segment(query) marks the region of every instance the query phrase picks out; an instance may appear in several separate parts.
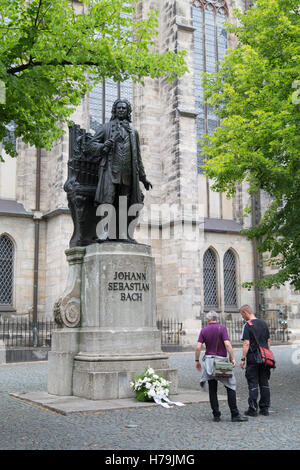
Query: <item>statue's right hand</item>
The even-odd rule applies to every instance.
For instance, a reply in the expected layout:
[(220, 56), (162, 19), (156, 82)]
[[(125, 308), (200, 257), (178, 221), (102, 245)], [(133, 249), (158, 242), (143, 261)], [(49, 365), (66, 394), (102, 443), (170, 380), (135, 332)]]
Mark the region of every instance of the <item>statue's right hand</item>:
[(106, 140), (104, 145), (108, 147), (112, 147), (113, 143), (113, 140), (111, 139), (107, 139), (109, 140)]
[(116, 142), (121, 138), (121, 135), (119, 131), (117, 131), (114, 136), (113, 141)]
[(107, 152), (111, 149), (113, 145), (113, 140), (111, 139), (107, 139), (109, 140), (105, 141), (103, 148), (104, 151)]

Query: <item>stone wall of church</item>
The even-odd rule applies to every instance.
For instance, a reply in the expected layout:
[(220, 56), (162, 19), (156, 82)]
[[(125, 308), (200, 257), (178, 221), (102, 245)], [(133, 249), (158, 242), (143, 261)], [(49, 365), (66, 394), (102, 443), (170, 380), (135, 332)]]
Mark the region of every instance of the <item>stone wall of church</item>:
[[(0, 163), (0, 199), (9, 200), (7, 199), (15, 200), (16, 196), (16, 179), (15, 175), (16, 173), (16, 169), (17, 159), (9, 156), (2, 150), (2, 156), (5, 161)], [(1, 143), (0, 145), (0, 151), (1, 149)]]
[[(7, 234), (13, 243), (14, 247), (14, 254), (13, 299), (13, 307), (16, 311), (11, 314), (27, 314), (32, 311), (33, 299), (34, 251), (34, 225), (31, 217), (0, 216), (0, 234)], [(41, 269), (39, 273), (39, 296), (38, 309), (40, 313), (44, 313), (45, 284), (44, 280), (45, 272), (44, 268), (45, 252), (45, 245), (40, 246), (40, 253)], [(43, 238), (45, 233), (45, 224), (41, 224), (40, 231)]]
[(36, 176), (36, 157), (37, 159), (36, 149), (18, 140), (17, 147), (18, 154), (18, 158), (16, 172), (16, 200), (24, 205), (24, 209), (30, 212), (35, 209), (35, 198)]
[[(185, 337), (185, 342), (193, 341), (193, 336), (199, 327), (199, 319), (203, 311), (202, 259), (204, 252), (209, 246), (214, 246), (221, 258), (229, 247), (236, 250), (239, 259), (244, 259), (239, 271), (242, 281), (253, 279), (252, 255), (252, 244), (239, 234), (221, 233), (204, 233), (203, 219), (207, 215), (207, 182), (203, 176), (198, 176), (194, 92), (194, 70), (192, 9), (190, 0), (160, 2), (159, 16), (160, 26), (159, 46), (161, 51), (183, 49), (187, 51), (186, 59), (189, 71), (182, 79), (170, 82), (165, 79), (146, 82), (145, 88), (137, 88), (135, 96), (136, 114), (136, 123), (141, 135), (141, 144), (142, 155), (149, 179), (153, 182), (154, 188), (146, 197), (142, 220), (150, 223), (142, 228), (139, 240), (152, 245), (156, 260), (157, 274), (157, 318), (176, 318), (184, 322), (184, 329), (189, 332), (190, 338)], [(209, 191), (211, 217), (232, 219), (234, 213), (233, 201), (228, 201), (225, 196)], [(161, 206), (155, 209), (161, 216), (149, 218), (149, 206), (153, 215), (155, 203), (173, 206), (173, 212), (166, 217)], [(254, 293), (243, 288), (239, 293), (239, 301), (254, 303)], [(170, 217), (178, 221), (183, 220), (185, 233), (180, 236), (173, 225), (168, 224)], [(236, 207), (235, 213), (241, 216), (243, 199)], [(222, 302), (222, 288), (220, 283), (220, 311), (224, 310)], [(139, 12), (145, 14), (147, 8), (142, 1)], [(149, 239), (149, 230), (151, 230), (156, 239)], [(178, 208), (184, 208), (183, 219)], [(149, 7), (156, 7), (156, 2), (150, 2)], [(160, 229), (154, 226), (153, 222), (160, 223)], [(195, 223), (199, 232), (195, 235)]]
[(73, 224), (69, 214), (61, 213), (47, 219), (47, 228), (45, 236), (46, 253), (45, 256), (46, 271), (45, 280), (45, 312), (50, 318), (53, 314), (53, 308), (54, 304), (62, 294), (67, 284), (68, 272), (68, 266), (65, 254), (65, 250), (69, 248), (69, 241), (73, 231)]
[(253, 280), (253, 250), (252, 243), (246, 240), (244, 236), (238, 233), (224, 233), (206, 232), (204, 243), (200, 250), (200, 256), (201, 268), (204, 252), (209, 248), (213, 248), (217, 255), (217, 259), (219, 283), (218, 295), (219, 295), (219, 308), (225, 318), (239, 318), (238, 310), (228, 311), (224, 305), (224, 286), (223, 263), (223, 259), (225, 252), (229, 249), (233, 250), (236, 256), (237, 294), (237, 306), (247, 303), (248, 304), (255, 308), (255, 298), (253, 288), (249, 291), (240, 285), (244, 282)]

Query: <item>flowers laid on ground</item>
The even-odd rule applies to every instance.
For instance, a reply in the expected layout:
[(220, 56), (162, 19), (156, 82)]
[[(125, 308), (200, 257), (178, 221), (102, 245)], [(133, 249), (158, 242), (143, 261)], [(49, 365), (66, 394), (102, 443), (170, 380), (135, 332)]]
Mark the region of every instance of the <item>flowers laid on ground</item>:
[(136, 399), (143, 402), (148, 401), (153, 401), (158, 404), (166, 408), (170, 408), (170, 405), (184, 406), (184, 404), (177, 402), (173, 402), (169, 400), (168, 396), (171, 382), (166, 380), (159, 372), (155, 372), (151, 367), (148, 367), (143, 374), (137, 376), (130, 382), (130, 386), (132, 390), (136, 392)]
[(136, 392), (136, 399), (143, 402), (148, 401), (155, 401), (154, 398), (163, 399), (168, 396), (171, 382), (163, 378), (161, 374), (157, 373), (149, 366), (145, 371), (145, 372), (135, 377), (132, 382), (130, 382), (131, 389)]

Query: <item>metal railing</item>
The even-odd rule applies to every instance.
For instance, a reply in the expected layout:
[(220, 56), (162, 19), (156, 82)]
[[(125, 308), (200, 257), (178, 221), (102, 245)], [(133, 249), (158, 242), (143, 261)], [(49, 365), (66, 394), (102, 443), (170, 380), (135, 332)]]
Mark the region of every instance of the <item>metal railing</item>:
[[(39, 320), (35, 323), (31, 320), (22, 318), (18, 319), (0, 319), (0, 341), (2, 340), (7, 348), (20, 347), (50, 347), (52, 332), (57, 327), (54, 321), (49, 319), (43, 319)], [(183, 323), (175, 319), (157, 320), (157, 327), (161, 333), (161, 342), (162, 346), (180, 346), (183, 332)], [(271, 343), (283, 343), (288, 341), (288, 334), (287, 323), (283, 324), (277, 319), (265, 320), (269, 328)], [(244, 320), (235, 320), (227, 321), (222, 322), (227, 328), (231, 342), (236, 345), (241, 344), (241, 337), (244, 324)], [(202, 326), (207, 325), (204, 321)]]
[(168, 345), (169, 346), (179, 346), (181, 343), (181, 338), (183, 323), (173, 319), (166, 319), (162, 320), (157, 320), (157, 327), (161, 332), (161, 342), (162, 346)]
[[(278, 319), (267, 319), (263, 320), (267, 323), (269, 329), (270, 335), (271, 344), (274, 343), (283, 343), (288, 341), (288, 334), (286, 326), (281, 323)], [(228, 321), (222, 322), (226, 327), (228, 331), (230, 339), (233, 344), (241, 344), (241, 337), (244, 325), (244, 320), (238, 320)]]
[[(162, 347), (173, 346), (180, 346), (182, 342), (181, 339), (184, 333), (183, 328), (183, 323), (173, 319), (165, 319), (157, 321), (157, 326), (161, 333), (161, 343)], [(288, 342), (288, 335), (287, 322), (283, 323), (278, 319), (266, 319), (265, 321), (268, 326), (270, 334), (271, 344), (279, 344)], [(225, 325), (228, 331), (231, 343), (237, 346), (242, 345), (241, 337), (244, 325), (244, 321), (242, 319), (238, 320), (231, 320), (221, 321), (222, 324)], [(206, 321), (202, 321), (202, 327), (206, 326)], [(197, 338), (195, 338), (195, 343), (196, 345)]]
[(51, 347), (51, 338), (52, 332), (56, 327), (54, 320), (45, 319), (39, 320), (35, 323), (31, 320), (22, 318), (20, 319), (0, 319), (0, 341), (2, 340), (7, 348), (22, 347)]

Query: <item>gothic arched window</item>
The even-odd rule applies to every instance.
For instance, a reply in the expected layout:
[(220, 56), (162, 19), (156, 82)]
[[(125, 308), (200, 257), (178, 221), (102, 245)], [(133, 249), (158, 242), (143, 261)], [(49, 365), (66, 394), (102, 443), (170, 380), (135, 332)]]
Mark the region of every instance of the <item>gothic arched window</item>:
[(2, 235), (0, 238), (0, 305), (5, 306), (13, 306), (13, 294), (14, 260), (14, 247), (13, 243), (8, 236)]
[(204, 305), (205, 309), (217, 308), (219, 306), (218, 297), (218, 286), (217, 263), (217, 257), (215, 252), (210, 248), (204, 253), (203, 262), (203, 276), (204, 298)]
[[(112, 107), (115, 100), (122, 97), (132, 103), (133, 95), (133, 83), (131, 79), (121, 82), (115, 82), (110, 78), (102, 79), (102, 83), (96, 84), (89, 94), (89, 106), (90, 128), (92, 131), (96, 131), (100, 124), (102, 124), (110, 120)], [(124, 18), (129, 18), (130, 14), (121, 11), (121, 16)], [(96, 34), (99, 38), (99, 33)]]
[[(203, 103), (204, 98), (202, 82), (202, 72), (213, 73), (218, 72), (218, 62), (222, 60), (227, 48), (227, 35), (223, 23), (227, 20), (228, 12), (227, 4), (225, 0), (192, 0), (193, 25), (195, 29), (194, 34), (194, 61), (195, 83), (195, 108), (197, 115), (196, 123), (197, 129), (197, 140), (205, 133), (210, 135), (219, 124), (218, 118), (214, 113), (212, 108)], [(198, 145), (197, 153), (198, 157), (198, 171), (201, 172), (203, 156), (201, 153), (200, 143)]]
[(131, 79), (124, 82), (115, 82), (111, 79), (106, 79), (94, 87), (90, 92), (89, 97), (90, 121), (90, 129), (94, 131), (98, 128), (100, 124), (104, 123), (110, 119), (112, 106), (115, 100), (121, 97), (127, 99), (132, 103), (133, 93), (133, 85)]
[(237, 278), (236, 259), (235, 254), (230, 249), (225, 253), (223, 261), (224, 279), (224, 305), (225, 309), (236, 308), (237, 306)]

